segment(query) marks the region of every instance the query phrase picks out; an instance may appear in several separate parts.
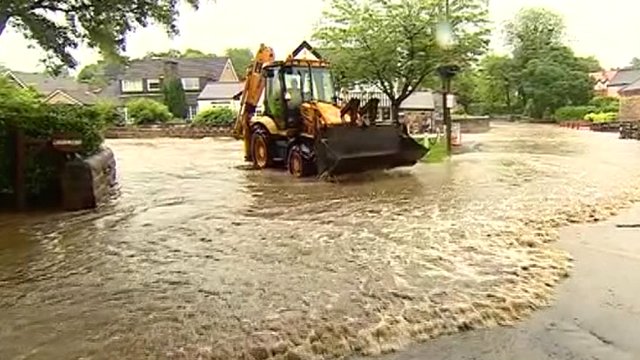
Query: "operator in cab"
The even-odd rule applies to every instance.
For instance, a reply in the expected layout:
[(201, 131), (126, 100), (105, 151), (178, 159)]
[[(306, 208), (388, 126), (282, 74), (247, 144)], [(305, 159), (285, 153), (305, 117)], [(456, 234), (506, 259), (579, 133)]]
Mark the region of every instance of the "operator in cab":
[(285, 98), (287, 105), (288, 120), (291, 125), (296, 126), (293, 124), (299, 124), (301, 120), (300, 107), (303, 101), (302, 96), (302, 89), (299, 82), (297, 78), (293, 77), (290, 82), (286, 89)]

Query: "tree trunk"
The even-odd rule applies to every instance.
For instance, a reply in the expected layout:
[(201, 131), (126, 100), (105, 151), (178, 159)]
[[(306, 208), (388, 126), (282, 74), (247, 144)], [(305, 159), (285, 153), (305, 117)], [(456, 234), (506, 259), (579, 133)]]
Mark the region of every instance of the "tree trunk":
[(505, 97), (507, 109), (507, 111), (508, 111), (510, 115), (512, 111), (511, 103), (510, 88), (510, 87), (507, 86), (505, 90)]
[(391, 118), (393, 123), (395, 124), (399, 124), (400, 122), (399, 116), (401, 101), (400, 103), (397, 99), (393, 99), (391, 102)]
[(7, 11), (8, 10), (0, 10), (0, 34), (1, 36), (8, 22), (10, 16), (9, 15)]

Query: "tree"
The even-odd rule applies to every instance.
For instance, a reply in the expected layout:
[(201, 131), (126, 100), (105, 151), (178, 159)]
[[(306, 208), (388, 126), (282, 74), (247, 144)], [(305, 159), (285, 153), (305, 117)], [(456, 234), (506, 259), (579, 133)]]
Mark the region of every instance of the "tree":
[(508, 56), (490, 55), (483, 58), (480, 63), (478, 72), (477, 93), (477, 100), (487, 106), (489, 110), (494, 111), (503, 109), (507, 112), (512, 112), (513, 108), (513, 100), (515, 97), (516, 89), (514, 77), (514, 65), (513, 60)]
[(563, 43), (565, 33), (565, 27), (564, 20), (561, 15), (544, 8), (524, 8), (520, 10), (512, 21), (508, 22), (505, 28), (507, 44), (512, 48), (515, 57), (523, 57), (525, 61), (531, 56), (540, 51)]
[(179, 78), (171, 77), (166, 79), (163, 83), (163, 95), (164, 103), (172, 114), (177, 118), (184, 119), (187, 114), (187, 110), (186, 96), (181, 82)]
[(124, 57), (124, 61), (112, 61), (103, 59), (94, 64), (87, 65), (81, 69), (77, 76), (77, 81), (84, 83), (100, 88), (105, 86), (116, 79), (118, 74), (122, 72), (128, 60)]
[(586, 70), (587, 71), (593, 73), (602, 71), (603, 69), (598, 59), (593, 56), (589, 56), (587, 57), (579, 57), (578, 59), (581, 64)]
[[(48, 68), (56, 74), (63, 68), (76, 68), (77, 62), (71, 52), (83, 43), (92, 48), (98, 48), (106, 58), (117, 58), (126, 46), (125, 36), (138, 26), (146, 26), (151, 21), (163, 25), (169, 35), (178, 34), (176, 21), (179, 14), (177, 1), (155, 0), (33, 0), (10, 1), (3, 0), (0, 4), (0, 36), (8, 24), (13, 26), (27, 38), (36, 42), (48, 54), (44, 61)], [(186, 0), (194, 9), (198, 7), (199, 0)]]
[(592, 98), (593, 83), (588, 74), (594, 65), (594, 59), (577, 58), (572, 50), (563, 44), (565, 27), (563, 18), (554, 12), (541, 8), (525, 8), (518, 13), (512, 21), (506, 25), (507, 42), (513, 51), (512, 70), (511, 75), (517, 86), (520, 105), (528, 115), (539, 118), (552, 113), (559, 107), (567, 105), (584, 105)]
[(229, 57), (239, 78), (244, 80), (246, 73), (245, 75), (247, 69), (250, 65), (253, 59), (253, 54), (251, 50), (247, 48), (230, 48), (225, 51), (225, 55)]
[(568, 105), (583, 105), (588, 103), (593, 96), (593, 81), (584, 67), (574, 55), (571, 49), (563, 46), (550, 50), (546, 55), (528, 62), (521, 74), (522, 89), (527, 95), (526, 112), (535, 118), (541, 118), (548, 114), (553, 114), (558, 108)]
[(640, 58), (636, 57), (635, 57), (631, 60), (630, 65), (631, 67), (635, 69), (640, 69)]
[(212, 53), (206, 53), (200, 50), (190, 48), (182, 52), (175, 49), (171, 49), (167, 51), (161, 52), (148, 52), (142, 59), (161, 58), (190, 58), (211, 57), (215, 57), (216, 55)]
[(444, 13), (444, 2), (440, 0), (402, 0), (391, 2), (384, 0), (365, 0), (361, 1), (341, 0), (332, 0), (331, 10), (325, 12), (324, 20), (317, 28), (314, 36), (323, 48), (332, 49), (332, 53), (340, 55), (329, 58), (343, 78), (341, 81), (347, 83), (364, 82), (376, 85), (391, 101), (392, 118), (398, 122), (398, 112), (400, 104), (417, 89), (426, 78), (434, 73), (435, 69), (445, 61), (454, 61), (463, 65), (472, 61), (485, 51), (487, 44), (487, 9), (486, 2), (482, 0), (451, 0), (450, 15), (449, 20), (453, 29), (457, 44), (449, 49), (439, 48), (436, 39), (436, 30), (438, 22)]

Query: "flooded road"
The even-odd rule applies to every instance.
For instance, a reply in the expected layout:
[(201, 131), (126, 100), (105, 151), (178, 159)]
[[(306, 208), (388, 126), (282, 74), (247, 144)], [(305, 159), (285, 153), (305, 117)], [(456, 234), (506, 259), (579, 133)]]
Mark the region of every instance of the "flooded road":
[(498, 125), (488, 134), (474, 135), (474, 151), (454, 157), (453, 162), (342, 179), (337, 183), (294, 180), (280, 171), (249, 171), (242, 168), (241, 142), (217, 139), (187, 140), (169, 139), (108, 141), (118, 160), (119, 195), (98, 210), (78, 214), (0, 215), (0, 359), (193, 359), (274, 358), (295, 359), (332, 358), (353, 354), (374, 354), (400, 348), (413, 341), (470, 329), (510, 323), (549, 302), (555, 284), (570, 272), (570, 256), (554, 246), (555, 229), (564, 223), (604, 219), (640, 196), (640, 142), (618, 140), (616, 136), (534, 125)]

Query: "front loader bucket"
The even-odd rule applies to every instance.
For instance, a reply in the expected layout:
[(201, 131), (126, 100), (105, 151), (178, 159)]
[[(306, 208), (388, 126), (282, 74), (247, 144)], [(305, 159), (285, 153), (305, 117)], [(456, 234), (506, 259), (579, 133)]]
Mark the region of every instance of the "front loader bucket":
[(337, 175), (349, 173), (356, 173), (371, 170), (389, 169), (398, 167), (411, 166), (425, 156), (428, 150), (410, 137), (402, 132), (399, 127), (388, 125), (364, 127), (346, 126), (333, 127), (325, 129), (316, 144), (318, 174)]

